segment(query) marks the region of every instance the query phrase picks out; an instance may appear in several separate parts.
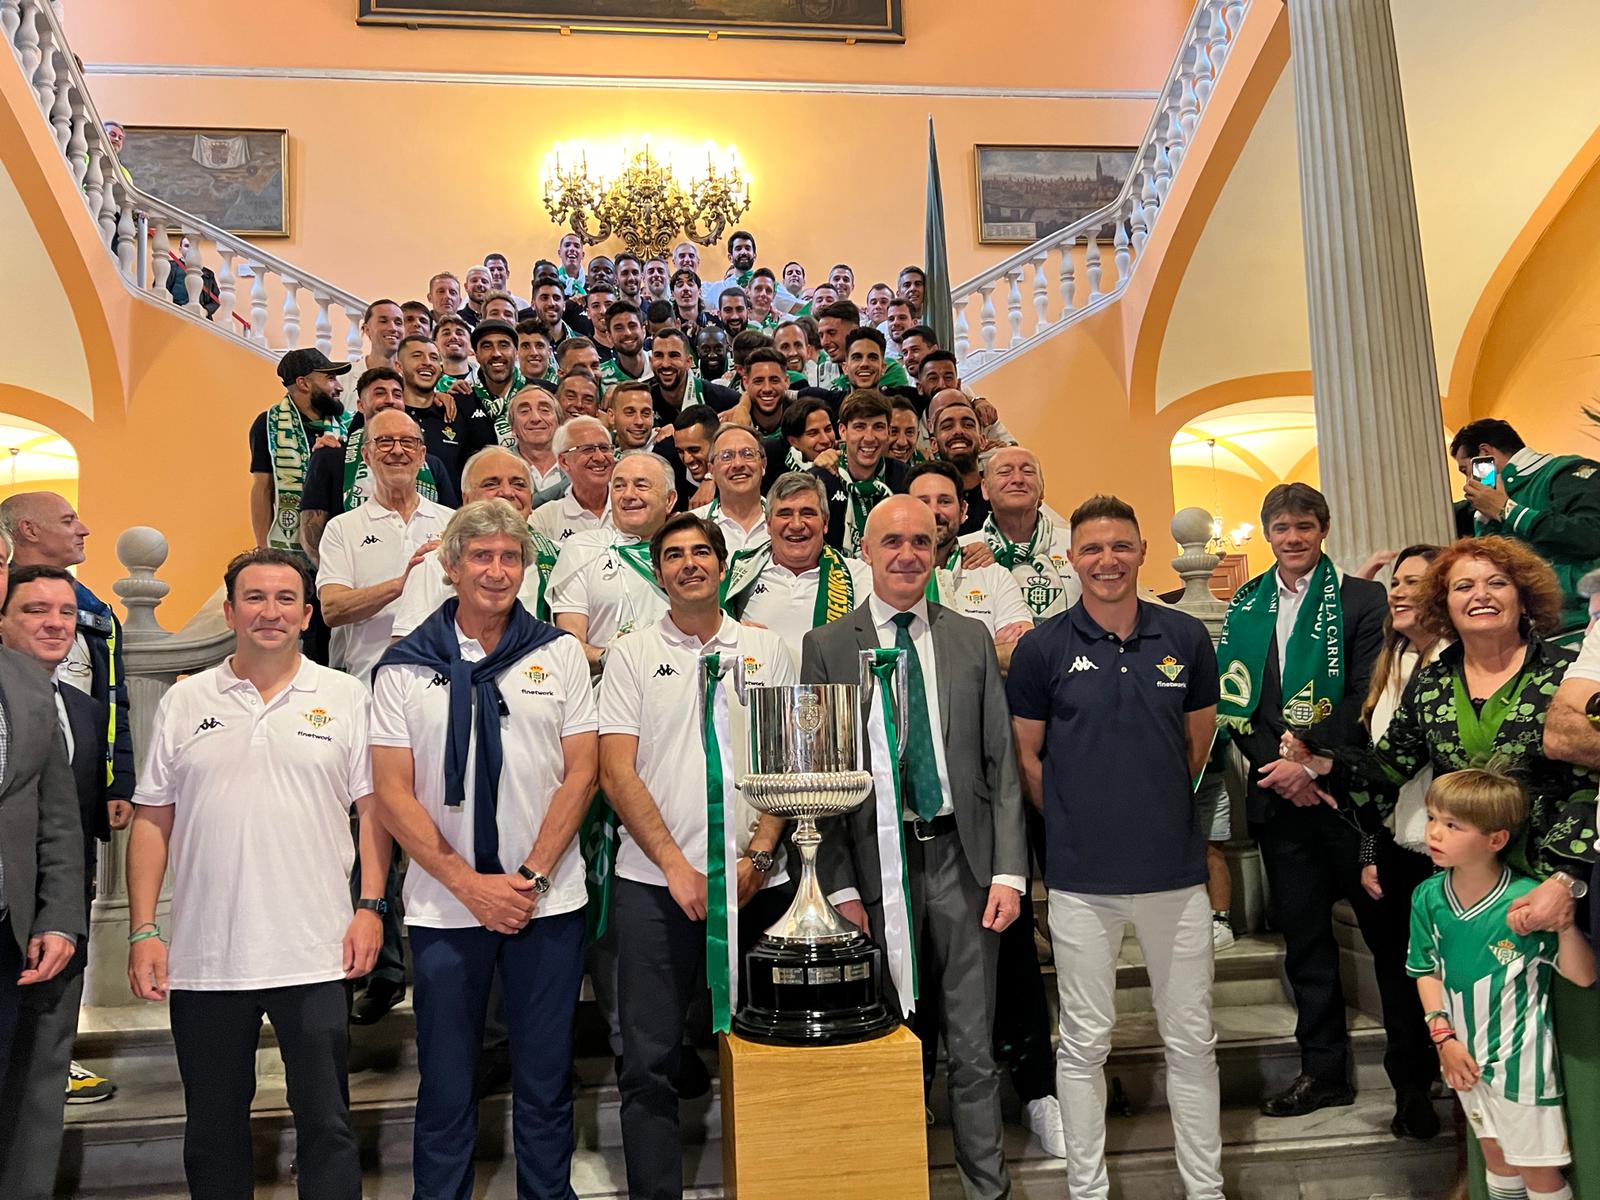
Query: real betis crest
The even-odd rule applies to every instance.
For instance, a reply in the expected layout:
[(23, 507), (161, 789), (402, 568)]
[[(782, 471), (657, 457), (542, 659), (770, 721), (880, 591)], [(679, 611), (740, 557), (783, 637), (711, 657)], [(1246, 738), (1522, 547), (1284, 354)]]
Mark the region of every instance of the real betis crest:
[(333, 722), (335, 717), (326, 712), (323, 708), (317, 707), (302, 715), (304, 719), (315, 729), (320, 729)]
[(747, 676), (752, 676), (758, 674), (761, 669), (761, 663), (754, 656), (746, 655), (743, 660), (744, 669)]
[(1045, 612), (1055, 601), (1063, 590), (1042, 574), (1035, 573), (1028, 578), (1023, 594), (1025, 602), (1036, 614)]
[(1169, 655), (1156, 665), (1156, 669), (1170, 682), (1175, 682), (1184, 669), (1184, 665), (1177, 662), (1173, 656)]
[(531, 664), (524, 673), (529, 682), (537, 687), (545, 684), (549, 678), (548, 673), (541, 664)]
[(1503, 966), (1508, 966), (1522, 956), (1513, 942), (1508, 939), (1504, 939), (1490, 945), (1489, 950), (1495, 959)]
[(1284, 719), (1288, 725), (1301, 728), (1307, 728), (1327, 718), (1332, 713), (1332, 702), (1326, 698), (1314, 699), (1313, 683), (1309, 681), (1283, 708)]

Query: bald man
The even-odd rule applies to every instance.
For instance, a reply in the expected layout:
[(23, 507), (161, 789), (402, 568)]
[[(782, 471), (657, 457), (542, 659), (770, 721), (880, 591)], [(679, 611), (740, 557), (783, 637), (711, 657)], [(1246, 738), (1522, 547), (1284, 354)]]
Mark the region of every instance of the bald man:
[[(937, 537), (933, 513), (911, 496), (890, 496), (872, 508), (861, 550), (872, 574), (873, 592), (851, 615), (807, 632), (802, 642), (802, 682), (858, 683), (860, 652), (897, 648), (909, 662), (908, 710), (902, 721), (906, 742), (902, 778), (905, 861), (920, 991), (914, 1029), (930, 1046), (942, 1028), (949, 1055), (948, 1081), (957, 1165), (970, 1200), (996, 1200), (1009, 1194), (996, 1070), (991, 1044), (1000, 933), (1019, 916), (1027, 864), (1022, 802), (1002, 679), (992, 639), (982, 624), (925, 598)], [(822, 884), (839, 911), (884, 946), (884, 896), (899, 888), (898, 878), (887, 880), (878, 852), (878, 806), (895, 804), (894, 796), (875, 795), (829, 831), (818, 865)], [(910, 995), (899, 996), (902, 1013), (910, 1006)]]
[[(110, 606), (103, 602), (79, 579), (74, 587), (78, 613), (75, 643), (54, 674), (57, 682), (73, 686), (108, 706), (107, 800), (131, 800), (135, 782), (135, 767), (122, 648), (122, 629)], [(18, 493), (0, 502), (0, 533), (10, 545), (12, 566), (41, 565), (70, 568), (86, 561), (85, 543), (91, 532), (67, 499), (51, 491)]]

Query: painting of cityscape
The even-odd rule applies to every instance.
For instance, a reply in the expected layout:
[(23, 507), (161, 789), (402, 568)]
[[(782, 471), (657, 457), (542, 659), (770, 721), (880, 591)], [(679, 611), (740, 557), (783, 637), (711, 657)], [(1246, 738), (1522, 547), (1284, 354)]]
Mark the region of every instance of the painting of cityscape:
[[(980, 244), (1031, 244), (1115, 200), (1133, 165), (1136, 147), (1074, 147), (977, 145), (976, 158)], [(1098, 236), (1108, 242), (1115, 234), (1109, 221)]]
[(287, 134), (285, 130), (152, 127), (125, 126), (125, 142), (118, 158), (136, 186), (231, 233), (252, 237), (287, 236)]
[(360, 0), (358, 24), (418, 26), (475, 27), (591, 31), (902, 42), (901, 0)]

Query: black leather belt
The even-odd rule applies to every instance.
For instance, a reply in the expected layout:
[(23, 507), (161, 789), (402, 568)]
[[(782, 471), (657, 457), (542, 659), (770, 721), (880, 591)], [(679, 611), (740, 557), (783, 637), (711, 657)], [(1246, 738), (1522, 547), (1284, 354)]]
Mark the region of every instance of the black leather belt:
[(920, 842), (929, 842), (938, 837), (957, 832), (957, 823), (954, 814), (936, 816), (932, 821), (915, 819), (910, 823), (915, 839)]

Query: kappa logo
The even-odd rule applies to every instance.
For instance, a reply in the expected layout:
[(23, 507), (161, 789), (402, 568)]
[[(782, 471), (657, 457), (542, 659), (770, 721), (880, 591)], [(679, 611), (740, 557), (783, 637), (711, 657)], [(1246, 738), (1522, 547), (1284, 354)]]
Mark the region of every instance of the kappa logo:
[(448, 678), (443, 672), (435, 671), (432, 678), (424, 687), (443, 687), (448, 685)]
[(1173, 656), (1167, 655), (1162, 661), (1156, 664), (1156, 669), (1170, 682), (1176, 682), (1179, 676), (1185, 668), (1183, 664), (1178, 663)]
[(376, 534), (368, 534), (359, 545), (364, 546), (380, 544), (380, 539)]
[(752, 590), (752, 595), (757, 595), (766, 594), (768, 590), (767, 586), (763, 583), (757, 583)]
[(196, 734), (224, 727), (224, 723), (214, 717), (207, 717), (200, 722), (195, 731)]
[(1495, 943), (1491, 943), (1488, 948), (1492, 956), (1503, 966), (1508, 966), (1522, 957), (1522, 953), (1510, 939), (1502, 939)]
[(549, 675), (545, 668), (539, 664), (531, 664), (524, 673), (529, 682), (535, 686), (541, 686), (547, 682)]
[(1076, 656), (1067, 673), (1074, 673), (1098, 669), (1095, 663), (1085, 656)]
[(564, 541), (572, 536), (575, 532), (575, 530), (569, 527), (565, 527), (560, 533), (557, 540)]
[(670, 663), (660, 663), (653, 675), (658, 678), (674, 676), (679, 673)]
[(844, 503), (846, 499), (846, 494), (842, 491), (836, 491), (832, 497), (832, 502), (837, 503)]
[(324, 709), (319, 707), (311, 710), (303, 715), (304, 720), (314, 729), (320, 729), (332, 723), (336, 718)]

